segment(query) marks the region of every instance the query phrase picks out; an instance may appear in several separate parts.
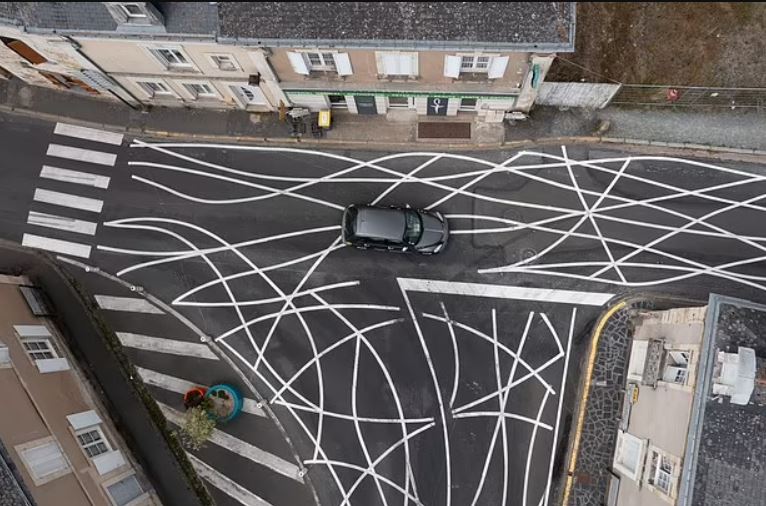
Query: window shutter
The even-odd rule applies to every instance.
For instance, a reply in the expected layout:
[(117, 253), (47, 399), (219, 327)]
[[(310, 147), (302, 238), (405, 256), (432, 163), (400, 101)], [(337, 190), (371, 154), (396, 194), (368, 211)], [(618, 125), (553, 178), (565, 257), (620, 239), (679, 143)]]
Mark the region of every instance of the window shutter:
[(461, 57), (448, 55), (445, 56), (444, 69), (444, 77), (458, 78), (460, 73)]
[(415, 74), (413, 63), (413, 59), (412, 54), (409, 53), (399, 54), (399, 70), (401, 75), (411, 76)]
[(488, 77), (491, 79), (495, 79), (502, 78), (506, 70), (508, 63), (509, 59), (508, 55), (503, 57), (496, 57), (492, 58), (488, 72)]
[(410, 62), (410, 75), (415, 76), (417, 76), (419, 72), (419, 68), (418, 53), (414, 52), (409, 54), (410, 58), (409, 60)]
[(287, 54), (294, 71), (299, 74), (304, 75), (309, 75), (309, 69), (302, 53), (292, 52), (288, 52)]
[(22, 41), (18, 40), (12, 40), (6, 43), (6, 46), (31, 63), (36, 64), (46, 63), (48, 60), (39, 53)]
[(400, 58), (398, 54), (390, 53), (384, 54), (382, 59), (383, 63), (384, 75), (396, 75), (400, 73)]
[(343, 76), (354, 74), (353, 73), (348, 53), (334, 53), (334, 58), (338, 75)]

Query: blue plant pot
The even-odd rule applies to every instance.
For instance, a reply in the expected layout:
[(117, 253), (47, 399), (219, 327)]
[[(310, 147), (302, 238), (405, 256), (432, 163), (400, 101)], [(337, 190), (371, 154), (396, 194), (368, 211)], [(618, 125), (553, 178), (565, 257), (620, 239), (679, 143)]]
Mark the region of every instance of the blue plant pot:
[(226, 423), (236, 418), (241, 413), (243, 405), (243, 397), (235, 387), (227, 384), (219, 384), (209, 387), (205, 397), (210, 398), (216, 396), (217, 392), (224, 391), (235, 402), (232, 410), (226, 417), (219, 417), (211, 413), (219, 423)]

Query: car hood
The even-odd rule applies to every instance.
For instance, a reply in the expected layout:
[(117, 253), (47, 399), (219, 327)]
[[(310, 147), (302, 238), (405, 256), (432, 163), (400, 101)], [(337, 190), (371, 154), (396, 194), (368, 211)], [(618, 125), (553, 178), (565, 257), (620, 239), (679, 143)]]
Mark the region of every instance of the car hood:
[(423, 225), (423, 233), (417, 245), (418, 248), (426, 247), (436, 245), (443, 240), (445, 229), (445, 225), (437, 218), (429, 214), (421, 213)]

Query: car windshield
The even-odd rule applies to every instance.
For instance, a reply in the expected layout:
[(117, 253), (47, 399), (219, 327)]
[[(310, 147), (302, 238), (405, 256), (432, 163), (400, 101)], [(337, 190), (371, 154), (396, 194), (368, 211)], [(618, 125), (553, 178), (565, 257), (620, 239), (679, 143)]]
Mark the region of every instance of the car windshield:
[(356, 232), (355, 228), (356, 220), (358, 214), (358, 210), (353, 207), (349, 207), (346, 212), (344, 227), (344, 231), (347, 238), (353, 238)]
[(408, 209), (405, 212), (405, 230), (403, 239), (405, 243), (412, 245), (417, 244), (421, 237), (423, 230), (422, 220), (418, 213), (412, 210)]

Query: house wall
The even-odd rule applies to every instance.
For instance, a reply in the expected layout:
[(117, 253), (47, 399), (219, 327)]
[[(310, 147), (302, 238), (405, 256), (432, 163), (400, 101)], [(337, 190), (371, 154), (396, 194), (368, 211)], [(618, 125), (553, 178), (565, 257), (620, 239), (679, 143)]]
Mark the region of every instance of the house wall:
[[(645, 385), (639, 385), (638, 401), (632, 405), (627, 433), (647, 441), (646, 449), (650, 445), (680, 459), (684, 455), (694, 392), (697, 366), (704, 332), (705, 307), (672, 309), (667, 311), (648, 312), (640, 316), (634, 331), (634, 341), (664, 338), (666, 349), (681, 349), (691, 351), (690, 374), (687, 388), (660, 381), (655, 389)], [(676, 503), (673, 499), (652, 490), (646, 483), (649, 466), (648, 455), (640, 485), (628, 478), (621, 479), (617, 506), (665, 506)]]
[[(176, 106), (180, 105), (204, 108), (244, 108), (229, 86), (236, 84), (247, 85), (249, 76), (261, 73), (260, 88), (266, 98), (266, 104), (248, 106), (247, 110), (260, 111), (273, 110), (280, 100), (286, 100), (277, 86), (272, 72), (264, 58), (259, 58), (260, 49), (217, 44), (212, 42), (168, 42), (145, 40), (121, 40), (78, 37), (78, 41), (89, 58), (98, 63), (109, 75), (143, 102), (159, 105)], [(152, 54), (149, 48), (180, 48), (195, 68), (187, 70), (169, 69)], [(152, 98), (135, 82), (143, 78), (154, 78), (162, 80), (173, 90), (175, 96)], [(196, 99), (181, 85), (185, 81), (199, 81), (208, 83), (216, 89), (220, 99)], [(229, 54), (236, 60), (239, 69), (230, 71), (220, 70), (208, 57), (212, 54)]]
[[(52, 325), (47, 325), (59, 355), (68, 359), (71, 369), (42, 374), (23, 347), (13, 325), (45, 325), (47, 321), (33, 315), (15, 284), (0, 283), (0, 346), (7, 346), (12, 366), (0, 368), (0, 389), (3, 393), (3, 414), (0, 418), (0, 437), (22, 475), (26, 486), (39, 506), (84, 505), (108, 506), (112, 504), (103, 487), (133, 470), (128, 453), (107, 415), (100, 411), (94, 401), (90, 389), (81, 378), (72, 359)], [(105, 436), (113, 450), (120, 450), (126, 463), (102, 476), (80, 446), (66, 416), (92, 410), (98, 412), (102, 422), (98, 427)], [(37, 486), (20, 455), (21, 445), (47, 437), (54, 437), (70, 464), (70, 472)], [(160, 504), (150, 492), (130, 506)]]

